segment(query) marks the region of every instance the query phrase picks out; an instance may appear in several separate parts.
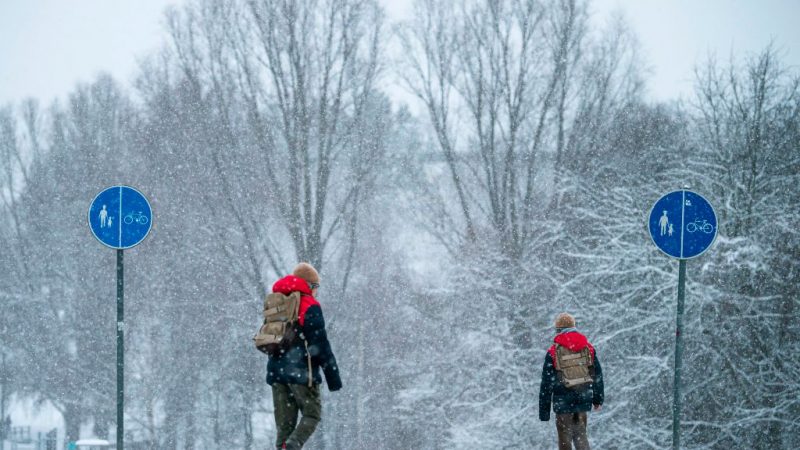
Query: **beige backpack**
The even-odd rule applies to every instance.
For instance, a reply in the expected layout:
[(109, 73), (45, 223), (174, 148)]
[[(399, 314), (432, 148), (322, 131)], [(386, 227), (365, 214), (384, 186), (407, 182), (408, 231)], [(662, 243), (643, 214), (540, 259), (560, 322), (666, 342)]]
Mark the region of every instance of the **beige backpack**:
[(556, 344), (556, 369), (560, 380), (565, 387), (572, 388), (593, 382), (593, 359), (588, 346), (579, 352), (573, 352), (563, 346)]
[(269, 355), (277, 355), (283, 350), (287, 350), (295, 339), (296, 332), (295, 325), (298, 319), (301, 296), (300, 292), (294, 291), (287, 296), (281, 293), (272, 293), (267, 296), (264, 302), (263, 323), (253, 339), (257, 349)]

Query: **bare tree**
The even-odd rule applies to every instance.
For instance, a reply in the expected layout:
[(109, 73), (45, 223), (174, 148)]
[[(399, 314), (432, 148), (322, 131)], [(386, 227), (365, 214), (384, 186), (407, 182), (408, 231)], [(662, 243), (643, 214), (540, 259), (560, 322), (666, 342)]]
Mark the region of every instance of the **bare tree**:
[[(359, 136), (369, 135), (372, 125), (365, 114), (375, 95), (375, 85), (380, 69), (380, 50), (381, 12), (374, 2), (353, 1), (265, 2), (250, 1), (223, 5), (201, 1), (188, 8), (183, 16), (173, 13), (169, 20), (174, 52), (181, 72), (196, 86), (197, 93), (219, 120), (224, 149), (212, 150), (210, 157), (228, 199), (223, 205), (247, 236), (253, 236), (245, 246), (250, 266), (244, 273), (251, 273), (262, 294), (266, 289), (260, 278), (264, 264), (279, 274), (287, 269), (287, 263), (280, 256), (286, 249), (276, 245), (274, 228), (267, 232), (254, 216), (241, 209), (237, 200), (243, 189), (258, 185), (258, 191), (250, 195), (270, 210), (289, 238), (296, 257), (322, 267), (330, 240), (345, 229), (348, 217), (356, 213), (353, 200), (378, 158), (366, 156), (367, 167), (352, 166), (351, 154), (377, 154)], [(258, 157), (251, 162), (254, 180), (249, 186), (229, 174), (242, 171), (228, 157), (233, 148), (254, 150)]]
[[(382, 12), (373, 1), (229, 2), (196, 1), (167, 15), (170, 38), (166, 68), (161, 77), (150, 74), (141, 79), (141, 88), (178, 130), (166, 130), (154, 123), (164, 137), (174, 142), (186, 165), (198, 173), (197, 183), (207, 187), (200, 193), (201, 207), (214, 221), (204, 229), (208, 239), (218, 243), (214, 250), (224, 255), (224, 273), (234, 281), (225, 313), (226, 324), (238, 330), (244, 318), (257, 316), (252, 298), (262, 298), (269, 289), (268, 278), (288, 272), (295, 260), (306, 260), (326, 270), (332, 295), (345, 295), (355, 263), (361, 217), (369, 212), (362, 206), (375, 193), (368, 188), (378, 175), (391, 111), (376, 85), (380, 72)], [(235, 361), (249, 360), (248, 369), (240, 365), (228, 376), (222, 373), (214, 383), (232, 380), (242, 408), (246, 449), (254, 442), (251, 429), (253, 374), (258, 370), (250, 348), (237, 346), (236, 355), (226, 354)], [(164, 109), (160, 92), (172, 91), (178, 104)], [(190, 420), (177, 408), (173, 408), (176, 422)], [(184, 402), (180, 395), (170, 396), (178, 406)]]
[[(636, 101), (640, 87), (635, 42), (620, 19), (606, 29), (590, 29), (587, 2), (473, 1), (454, 8), (440, 2), (417, 1), (414, 20), (400, 28), (404, 59), (403, 81), (425, 107), (439, 157), (422, 163), (447, 177), (433, 178), (434, 186), (426, 191), (430, 229), (448, 251), (456, 270), (448, 278), (460, 281), (455, 297), (459, 305), (481, 305), (477, 312), (465, 306), (451, 324), (452, 340), (463, 343), (447, 352), (459, 355), (443, 365), (453, 370), (466, 365), (501, 385), (534, 392), (533, 381), (518, 375), (539, 363), (533, 344), (546, 344), (538, 329), (546, 324), (568, 276), (575, 273), (561, 247), (563, 233), (578, 241), (581, 231), (565, 225), (572, 215), (560, 203), (566, 194), (589, 188), (582, 176), (596, 167), (605, 149), (591, 142), (593, 132), (608, 133), (623, 108)], [(537, 441), (526, 405), (508, 390), (465, 388), (452, 399), (429, 398), (449, 423), (450, 443), (491, 440), (509, 446), (534, 446)], [(496, 416), (491, 413), (476, 417), (468, 398), (496, 405), (518, 420), (495, 434)], [(487, 354), (509, 356), (501, 362), (474, 354), (469, 336), (491, 341), (508, 332), (512, 343), (492, 343)], [(479, 325), (486, 316), (502, 318), (491, 333)], [(592, 168), (578, 174), (577, 168)]]
[[(536, 1), (476, 2), (466, 4), (455, 14), (440, 2), (417, 2), (416, 20), (400, 31), (409, 70), (403, 74), (407, 86), (425, 105), (438, 145), (458, 199), (456, 211), (447, 207), (435, 209), (449, 214), (456, 213), (462, 218), (463, 229), (448, 227), (435, 234), (451, 249), (459, 247), (452, 242), (475, 242), (477, 233), (489, 232), (505, 260), (503, 273), (512, 273), (508, 268), (519, 264), (535, 238), (537, 223), (533, 215), (541, 201), (536, 178), (542, 176), (541, 152), (549, 132), (550, 117), (558, 103), (558, 90), (566, 91), (567, 64), (573, 60), (583, 25), (575, 1), (550, 9)], [(524, 347), (530, 346), (529, 332), (519, 314), (509, 311), (512, 320), (517, 322), (512, 331), (516, 341)], [(507, 277), (501, 283), (512, 292), (516, 281)], [(512, 304), (518, 302), (511, 293)], [(547, 41), (554, 45), (540, 45)]]
[[(740, 64), (733, 60), (725, 67), (719, 67), (713, 57), (697, 71), (695, 156), (691, 169), (699, 184), (718, 204), (721, 239), (707, 277), (710, 285), (700, 307), (707, 319), (697, 325), (707, 333), (716, 333), (720, 327), (735, 335), (736, 358), (730, 355), (730, 347), (703, 341), (720, 370), (710, 375), (698, 366), (695, 392), (709, 392), (696, 397), (699, 418), (692, 425), (697, 428), (696, 441), (706, 445), (729, 445), (734, 442), (755, 446), (784, 447), (798, 430), (790, 418), (797, 407), (796, 364), (782, 355), (792, 347), (800, 330), (796, 326), (797, 304), (797, 255), (800, 250), (796, 222), (800, 209), (796, 192), (800, 162), (800, 78), (782, 66), (775, 50), (770, 46)], [(719, 401), (713, 392), (733, 387), (741, 395), (738, 409)], [(701, 416), (710, 409), (726, 411), (712, 427), (703, 424)], [(749, 424), (742, 428), (735, 424)]]

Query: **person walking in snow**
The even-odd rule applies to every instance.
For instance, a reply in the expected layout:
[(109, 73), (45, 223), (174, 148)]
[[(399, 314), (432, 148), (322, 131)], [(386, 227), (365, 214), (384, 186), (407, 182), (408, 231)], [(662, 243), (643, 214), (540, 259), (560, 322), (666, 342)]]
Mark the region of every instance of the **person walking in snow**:
[[(313, 433), (321, 420), (320, 373), (321, 368), (330, 391), (338, 391), (342, 386), (336, 360), (326, 335), (325, 324), (320, 304), (315, 298), (320, 285), (320, 278), (316, 269), (308, 263), (299, 263), (291, 274), (282, 278), (273, 285), (272, 291), (288, 295), (294, 292), (300, 292), (301, 296), (298, 316), (296, 337), (289, 348), (275, 356), (270, 356), (267, 367), (267, 382), (272, 388), (275, 421), (277, 433), (276, 448), (292, 450), (300, 449)], [(298, 424), (298, 411), (302, 416)]]
[(587, 434), (587, 413), (594, 407), (594, 411), (599, 411), (604, 401), (604, 389), (602, 371), (596, 352), (585, 336), (577, 331), (574, 317), (567, 313), (562, 313), (557, 316), (555, 323), (556, 333), (554, 345), (550, 347), (545, 356), (539, 395), (539, 417), (541, 421), (549, 421), (551, 406), (556, 415), (556, 424), (559, 450), (571, 450), (573, 442), (576, 450), (590, 450)]

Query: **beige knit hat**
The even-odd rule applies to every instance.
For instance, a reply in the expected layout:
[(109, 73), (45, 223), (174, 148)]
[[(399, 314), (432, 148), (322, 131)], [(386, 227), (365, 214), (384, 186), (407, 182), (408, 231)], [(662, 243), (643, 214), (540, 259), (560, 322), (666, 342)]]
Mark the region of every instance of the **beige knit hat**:
[(301, 262), (295, 267), (293, 271), (293, 275), (303, 279), (310, 283), (319, 284), (320, 280), (319, 274), (315, 268), (310, 264), (305, 262)]
[(557, 317), (555, 323), (555, 328), (573, 328), (577, 325), (573, 316), (567, 313), (560, 313)]

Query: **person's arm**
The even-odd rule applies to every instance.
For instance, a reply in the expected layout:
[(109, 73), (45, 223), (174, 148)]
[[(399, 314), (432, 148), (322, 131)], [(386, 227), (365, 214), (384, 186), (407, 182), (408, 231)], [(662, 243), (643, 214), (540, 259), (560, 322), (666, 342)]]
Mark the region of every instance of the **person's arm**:
[(595, 350), (594, 359), (593, 399), (592, 402), (596, 410), (603, 404), (604, 400), (604, 384), (602, 370), (600, 363)]
[(330, 391), (338, 391), (342, 386), (337, 363), (326, 334), (324, 318), (320, 307), (315, 305), (308, 308), (305, 314), (303, 329), (304, 334), (308, 344), (308, 350), (313, 362), (319, 365), (323, 372)]
[(549, 421), (552, 402), (552, 393), (556, 375), (551, 356), (547, 351), (544, 363), (542, 373), (539, 396), (539, 417), (541, 421)]

